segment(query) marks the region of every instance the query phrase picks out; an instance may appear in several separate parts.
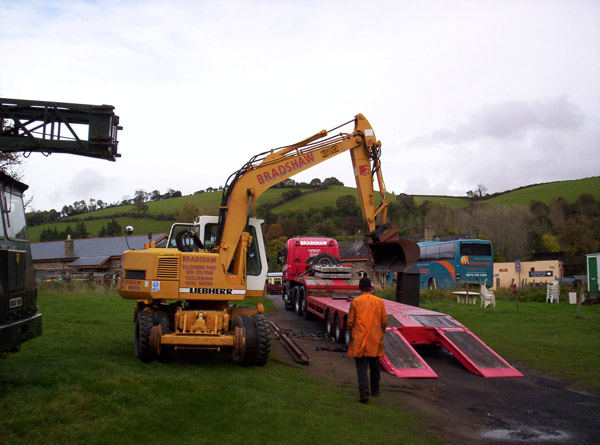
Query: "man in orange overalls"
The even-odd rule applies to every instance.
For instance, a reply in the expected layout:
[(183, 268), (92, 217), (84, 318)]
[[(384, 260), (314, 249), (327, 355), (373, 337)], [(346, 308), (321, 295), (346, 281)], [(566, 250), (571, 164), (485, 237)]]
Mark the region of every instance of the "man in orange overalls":
[(359, 385), (360, 403), (367, 403), (369, 396), (369, 380), (366, 369), (370, 368), (370, 387), (372, 396), (378, 396), (380, 391), (380, 375), (378, 357), (384, 356), (384, 335), (387, 324), (387, 316), (383, 300), (371, 294), (372, 284), (368, 277), (362, 277), (359, 282), (359, 288), (362, 294), (353, 300), (349, 311), (348, 326), (351, 332), (351, 338), (348, 348), (348, 356), (355, 358)]

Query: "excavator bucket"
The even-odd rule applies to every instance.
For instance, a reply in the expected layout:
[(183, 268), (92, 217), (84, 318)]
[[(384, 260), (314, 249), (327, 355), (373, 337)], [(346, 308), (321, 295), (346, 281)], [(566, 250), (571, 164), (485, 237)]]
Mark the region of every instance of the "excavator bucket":
[(403, 272), (415, 263), (419, 259), (420, 253), (420, 249), (417, 243), (403, 238), (399, 239), (383, 241), (373, 241), (367, 242), (367, 247), (369, 251), (371, 262), (375, 270), (382, 271), (390, 271)]

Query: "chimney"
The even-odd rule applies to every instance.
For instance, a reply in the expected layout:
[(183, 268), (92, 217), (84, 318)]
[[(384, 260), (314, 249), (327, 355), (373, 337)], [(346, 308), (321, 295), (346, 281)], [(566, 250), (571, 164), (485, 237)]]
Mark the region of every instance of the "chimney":
[(424, 241), (432, 241), (434, 236), (434, 230), (432, 226), (426, 226), (425, 229), (424, 237)]
[(64, 242), (64, 247), (65, 257), (73, 257), (74, 255), (74, 240), (71, 239), (70, 235), (67, 235), (67, 239)]

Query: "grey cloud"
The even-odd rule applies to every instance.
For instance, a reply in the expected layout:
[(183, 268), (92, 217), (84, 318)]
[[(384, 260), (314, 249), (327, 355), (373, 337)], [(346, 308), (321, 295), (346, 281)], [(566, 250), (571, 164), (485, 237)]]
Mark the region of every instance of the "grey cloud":
[(569, 101), (566, 96), (560, 96), (549, 100), (529, 102), (519, 101), (507, 101), (494, 104), (487, 104), (477, 111), (469, 116), (466, 123), (449, 128), (436, 130), (429, 135), (416, 137), (408, 144), (417, 145), (444, 142), (450, 142), (454, 143), (471, 141), (479, 138), (508, 139), (521, 139), (531, 132), (539, 130), (551, 130), (568, 131), (580, 129), (585, 121), (585, 117), (577, 105)]

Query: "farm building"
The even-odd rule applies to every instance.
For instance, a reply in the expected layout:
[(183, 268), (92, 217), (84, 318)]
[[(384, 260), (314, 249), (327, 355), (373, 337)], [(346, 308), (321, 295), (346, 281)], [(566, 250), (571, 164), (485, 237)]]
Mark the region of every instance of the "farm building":
[[(143, 249), (148, 240), (148, 235), (127, 236), (115, 237), (92, 238), (82, 239), (31, 243), (31, 248), (36, 277), (40, 280), (45, 280), (69, 277), (90, 277), (90, 272), (93, 279), (101, 279), (115, 276), (121, 265), (121, 255), (125, 250), (136, 249)], [(166, 234), (152, 235), (152, 241), (158, 242), (165, 238)]]
[(538, 261), (508, 262), (494, 263), (494, 277), (492, 289), (509, 288), (513, 283), (519, 287), (523, 287), (533, 285), (544, 285), (556, 279), (561, 279), (564, 275), (564, 266), (562, 261), (556, 260), (549, 260), (545, 261)]

